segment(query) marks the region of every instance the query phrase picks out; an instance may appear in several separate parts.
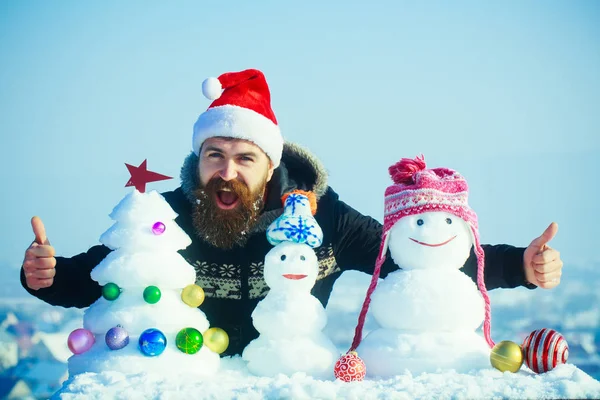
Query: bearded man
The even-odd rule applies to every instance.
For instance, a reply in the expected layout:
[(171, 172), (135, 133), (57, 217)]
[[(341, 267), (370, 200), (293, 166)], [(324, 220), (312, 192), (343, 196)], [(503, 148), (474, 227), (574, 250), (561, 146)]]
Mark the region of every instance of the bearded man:
[[(325, 306), (335, 281), (343, 271), (353, 269), (372, 274), (381, 241), (382, 225), (373, 218), (363, 215), (342, 201), (328, 184), (325, 170), (319, 161), (306, 150), (283, 140), (271, 105), (269, 89), (263, 74), (257, 70), (226, 73), (216, 78), (210, 78), (203, 83), (203, 93), (213, 101), (208, 109), (200, 115), (194, 126), (192, 152), (186, 159), (181, 170), (181, 187), (162, 194), (178, 216), (175, 221), (192, 239), (192, 244), (179, 252), (196, 270), (197, 284), (204, 289), (206, 298), (201, 308), (213, 326), (221, 327), (229, 334), (230, 344), (224, 355), (240, 354), (246, 345), (259, 335), (252, 324), (251, 314), (257, 304), (269, 292), (263, 276), (264, 257), (272, 247), (266, 239), (266, 229), (283, 211), (282, 196), (294, 190), (312, 191), (317, 199), (316, 219), (323, 231), (323, 244), (316, 249), (320, 271), (312, 292)], [(101, 288), (90, 276), (90, 272), (111, 250), (101, 244), (71, 258), (55, 256), (55, 251), (48, 241), (42, 221), (37, 217), (32, 217), (35, 240), (26, 251), (21, 273), (21, 282), (28, 292), (50, 304), (66, 307), (88, 307), (101, 296)], [(554, 223), (525, 249), (506, 245), (482, 245), (485, 252), (485, 283), (487, 288), (511, 288), (519, 286), (553, 288), (559, 284), (562, 266), (559, 253), (546, 244), (558, 230)], [(462, 270), (476, 280), (476, 259), (473, 252)], [(381, 270), (381, 278), (398, 269), (389, 255)]]

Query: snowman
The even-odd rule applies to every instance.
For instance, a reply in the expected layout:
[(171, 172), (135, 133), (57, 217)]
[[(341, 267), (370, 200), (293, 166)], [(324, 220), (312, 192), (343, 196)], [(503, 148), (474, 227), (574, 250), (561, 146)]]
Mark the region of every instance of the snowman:
[(260, 335), (245, 348), (242, 355), (251, 373), (261, 376), (291, 375), (299, 371), (320, 379), (332, 378), (332, 367), (339, 353), (334, 345), (322, 332), (327, 322), (325, 310), (319, 300), (310, 293), (316, 281), (318, 273), (318, 259), (313, 249), (322, 243), (322, 231), (312, 215), (309, 197), (314, 194), (305, 192), (293, 192), (285, 198), (284, 213), (270, 225), (267, 231), (267, 238), (274, 247), (265, 257), (264, 270), (264, 278), (270, 290), (264, 299), (260, 301), (252, 314), (253, 323)]
[[(369, 297), (372, 292), (371, 311), (380, 328), (371, 331), (360, 344), (361, 321), (352, 350), (356, 349), (366, 365), (368, 376), (388, 378), (409, 371), (413, 375), (442, 369), (466, 372), (473, 369), (489, 367), (490, 348), (493, 344), (490, 335), (490, 304), (483, 282), (484, 255), (479, 242), (476, 213), (468, 206), (468, 187), (464, 178), (455, 171), (444, 168), (427, 169), (422, 156), (415, 159), (403, 159), (389, 169), (394, 184), (386, 189), (382, 245), (373, 279), (377, 278), (388, 248), (393, 259), (401, 269), (390, 274), (374, 289), (372, 284), (362, 311), (366, 313)], [(461, 269), (474, 246), (478, 263), (478, 286)], [(483, 324), (484, 337), (475, 331)]]

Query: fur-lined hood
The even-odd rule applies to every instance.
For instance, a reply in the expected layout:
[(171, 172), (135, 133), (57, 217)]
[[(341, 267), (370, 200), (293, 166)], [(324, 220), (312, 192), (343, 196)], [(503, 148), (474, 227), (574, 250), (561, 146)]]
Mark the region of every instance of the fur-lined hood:
[[(318, 200), (326, 191), (328, 186), (327, 179), (327, 173), (321, 162), (308, 150), (295, 143), (286, 142), (284, 145), (281, 164), (274, 172), (273, 176), (269, 184), (269, 194), (266, 204), (268, 208), (272, 208), (272, 201), (275, 200), (280, 204), (280, 199), (283, 194), (295, 189), (299, 189), (314, 192)], [(182, 167), (180, 176), (181, 180), (181, 187), (187, 198), (193, 205), (196, 200), (193, 193), (198, 186), (198, 156), (192, 151), (186, 158)]]

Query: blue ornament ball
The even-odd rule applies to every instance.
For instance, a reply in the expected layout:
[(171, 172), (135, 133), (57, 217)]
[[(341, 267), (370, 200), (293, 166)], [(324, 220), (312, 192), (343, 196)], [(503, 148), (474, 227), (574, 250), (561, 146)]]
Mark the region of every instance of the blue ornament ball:
[(164, 350), (167, 344), (167, 340), (164, 334), (160, 330), (153, 328), (151, 328), (146, 330), (140, 335), (139, 340), (139, 347), (142, 353), (147, 356), (157, 356), (161, 354)]
[(129, 336), (126, 330), (119, 325), (108, 330), (105, 336), (105, 341), (108, 347), (112, 350), (118, 350), (123, 348), (129, 344)]

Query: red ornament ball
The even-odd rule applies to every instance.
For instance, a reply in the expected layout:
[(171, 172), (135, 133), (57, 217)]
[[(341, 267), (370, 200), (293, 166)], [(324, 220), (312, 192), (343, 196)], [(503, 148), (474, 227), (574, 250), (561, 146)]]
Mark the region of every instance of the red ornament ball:
[(336, 379), (339, 379), (345, 382), (358, 381), (362, 381), (366, 374), (366, 367), (362, 359), (358, 356), (356, 352), (349, 352), (341, 357), (336, 363), (334, 367), (334, 374)]
[(557, 365), (566, 363), (568, 358), (569, 352), (568, 344), (563, 336), (555, 330), (544, 328), (533, 332), (526, 337), (522, 345), (524, 357), (524, 361), (529, 368), (536, 373), (543, 373), (554, 369)]

